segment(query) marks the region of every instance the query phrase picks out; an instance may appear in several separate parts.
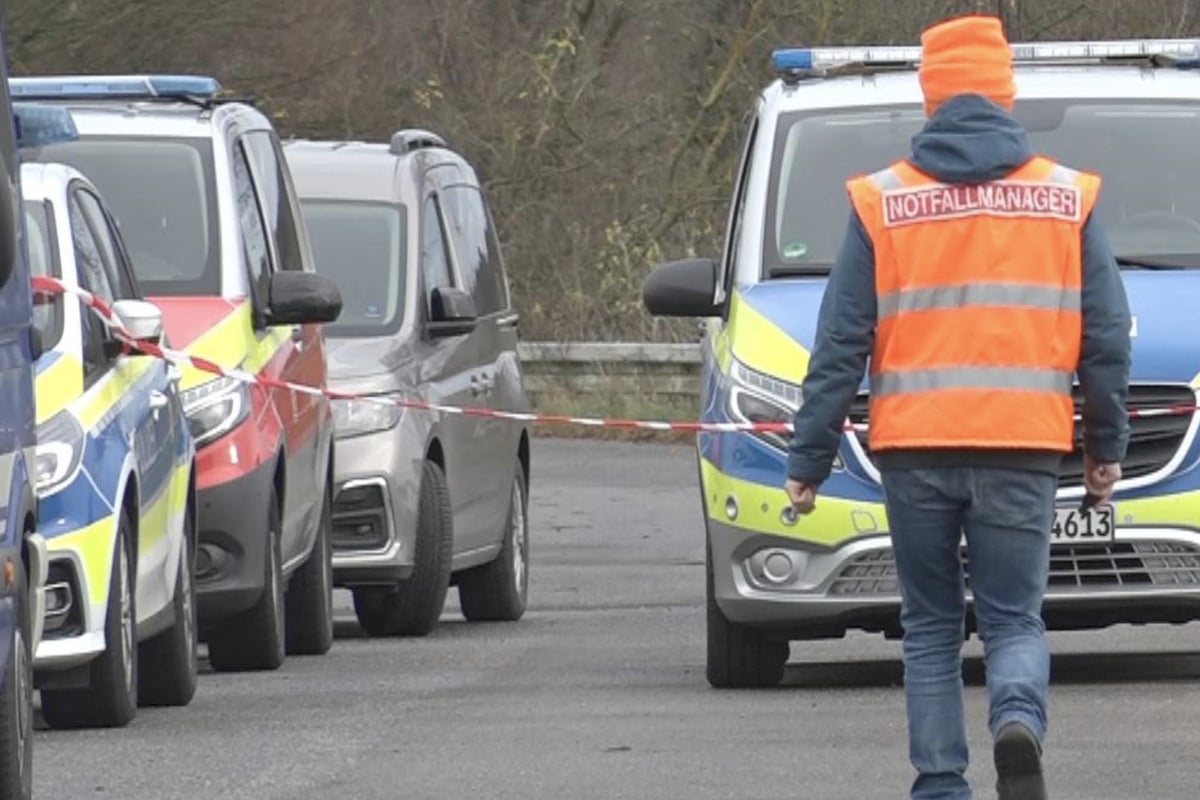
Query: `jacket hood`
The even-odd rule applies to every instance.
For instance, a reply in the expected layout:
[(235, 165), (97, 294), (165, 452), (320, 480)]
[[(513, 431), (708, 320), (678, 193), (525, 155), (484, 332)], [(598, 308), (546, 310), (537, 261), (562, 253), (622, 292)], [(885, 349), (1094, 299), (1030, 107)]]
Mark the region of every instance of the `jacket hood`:
[(942, 182), (951, 183), (977, 182), (997, 179), (1009, 173), (1030, 159), (1034, 153), (1022, 126), (1012, 115), (993, 102), (979, 95), (961, 95), (948, 100), (929, 120), (921, 132), (912, 138), (912, 162), (918, 169)]
[[(731, 321), (731, 354), (748, 367), (796, 384), (802, 383), (816, 336), (816, 323), (826, 283), (824, 279), (798, 278), (773, 280), (737, 289), (736, 308)], [(1179, 332), (1188, 330), (1194, 318), (1195, 297), (1200, 295), (1200, 270), (1158, 271), (1122, 270), (1122, 275), (1133, 317), (1131, 380), (1143, 382), (1190, 383), (1200, 378), (1200, 346)], [(869, 388), (866, 377), (860, 387)]]

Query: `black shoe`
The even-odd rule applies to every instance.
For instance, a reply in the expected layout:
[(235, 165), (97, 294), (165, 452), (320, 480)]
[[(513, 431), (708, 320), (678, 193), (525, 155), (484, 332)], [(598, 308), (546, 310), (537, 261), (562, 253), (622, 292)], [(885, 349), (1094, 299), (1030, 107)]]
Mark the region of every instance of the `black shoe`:
[(1033, 732), (1022, 723), (1007, 723), (998, 733), (994, 745), (994, 761), (997, 774), (997, 789), (999, 800), (1046, 800), (1047, 796), (1041, 765), (1041, 746)]

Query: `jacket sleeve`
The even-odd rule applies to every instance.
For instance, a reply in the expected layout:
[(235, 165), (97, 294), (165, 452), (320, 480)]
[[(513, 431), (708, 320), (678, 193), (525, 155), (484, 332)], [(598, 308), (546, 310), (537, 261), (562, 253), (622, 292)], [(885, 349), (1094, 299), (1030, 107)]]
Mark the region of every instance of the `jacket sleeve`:
[(1083, 285), (1082, 290), (1082, 321), (1083, 329), (1080, 358), (1077, 371), (1084, 400), (1083, 416), (1085, 453), (1100, 462), (1119, 462), (1124, 458), (1130, 434), (1130, 426), (1127, 401), (1131, 356), (1131, 314), (1121, 275), (1102, 224), (1092, 215), (1085, 224), (1082, 234)]
[(842, 437), (849, 408), (860, 386), (874, 342), (877, 319), (874, 254), (872, 243), (856, 212), (852, 210), (846, 232), (832, 268), (818, 316), (816, 337), (802, 388), (802, 403), (794, 418), (794, 432), (789, 452), (788, 475), (793, 479), (818, 484), (828, 477)]

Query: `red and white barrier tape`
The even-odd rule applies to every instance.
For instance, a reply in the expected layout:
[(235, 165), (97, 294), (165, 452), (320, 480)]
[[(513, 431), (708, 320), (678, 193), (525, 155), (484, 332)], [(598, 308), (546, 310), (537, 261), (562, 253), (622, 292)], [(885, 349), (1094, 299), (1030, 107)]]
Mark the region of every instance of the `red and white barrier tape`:
[[(67, 286), (57, 279), (45, 276), (35, 276), (32, 280), (34, 294), (51, 296), (65, 294), (76, 296), (85, 306), (93, 310), (117, 337), (130, 348), (173, 364), (188, 364), (199, 370), (246, 383), (274, 389), (282, 389), (335, 400), (350, 400), (453, 415), (495, 418), (515, 421), (603, 428), (696, 432), (757, 432), (792, 433), (792, 423), (753, 423), (612, 419), (536, 413), (510, 412), (481, 407), (450, 406), (410, 399), (353, 394), (288, 382), (252, 374), (240, 369), (226, 369), (212, 361), (150, 342), (136, 339), (121, 323), (104, 300), (83, 289)], [(1130, 409), (1130, 418), (1142, 418), (1186, 415), (1198, 410), (1197, 404), (1191, 403), (1144, 409)], [(867, 431), (868, 425), (847, 423), (844, 430)]]

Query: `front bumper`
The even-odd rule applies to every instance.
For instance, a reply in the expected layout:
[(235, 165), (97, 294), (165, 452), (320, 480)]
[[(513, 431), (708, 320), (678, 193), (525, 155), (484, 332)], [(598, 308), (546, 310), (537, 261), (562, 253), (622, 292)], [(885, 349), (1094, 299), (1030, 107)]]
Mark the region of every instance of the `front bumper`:
[[(851, 629), (881, 632), (893, 638), (902, 634), (899, 620), (900, 596), (889, 536), (885, 533), (856, 537), (835, 548), (814, 547), (795, 540), (747, 531), (709, 518), (708, 526), (714, 569), (714, 590), (717, 604), (729, 620), (770, 630), (792, 639), (839, 638)], [(1054, 546), (1043, 613), (1048, 629), (1071, 630), (1094, 629), (1117, 624), (1182, 623), (1200, 619), (1200, 532), (1190, 528), (1166, 526), (1117, 526), (1114, 544)], [(968, 630), (974, 631), (973, 600), (967, 588)]]
[(366, 435), (336, 440), (333, 521), (333, 565), (335, 585), (342, 587), (376, 584), (393, 584), (411, 576), (415, 549), (414, 539), (423, 452), (418, 438), (407, 434), (403, 421), (397, 428)]
[(40, 674), (64, 671), (85, 664), (104, 652), (106, 644), (104, 635), (116, 524), (116, 517), (108, 516), (78, 530), (57, 534), (45, 541), (45, 577), (40, 600), (42, 615), (34, 652), (35, 679), (40, 679)]
[(273, 463), (265, 462), (234, 480), (201, 488), (197, 493), (199, 530), (196, 563), (197, 612), (202, 630), (214, 623), (249, 609), (260, 598), (265, 584), (267, 529), (274, 476)]

